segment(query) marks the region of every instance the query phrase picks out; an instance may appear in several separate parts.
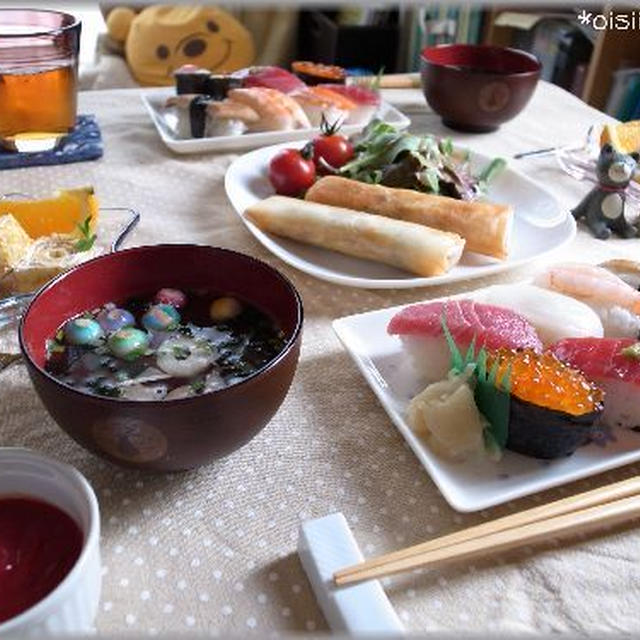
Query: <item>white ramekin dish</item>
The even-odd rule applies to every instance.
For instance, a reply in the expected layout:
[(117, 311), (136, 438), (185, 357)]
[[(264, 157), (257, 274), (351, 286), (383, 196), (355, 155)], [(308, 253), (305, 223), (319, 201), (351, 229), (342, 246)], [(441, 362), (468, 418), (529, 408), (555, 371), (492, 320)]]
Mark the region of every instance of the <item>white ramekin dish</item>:
[(98, 608), (101, 586), (101, 566), (99, 548), (100, 519), (97, 499), (87, 480), (73, 467), (56, 461), (36, 452), (20, 448), (0, 448), (0, 497), (17, 495), (39, 499), (60, 508), (75, 520), (82, 530), (84, 539), (81, 553), (73, 568), (58, 586), (44, 598), (22, 613), (0, 624), (0, 639), (8, 636), (33, 637), (73, 634), (86, 634), (93, 631), (93, 624)]

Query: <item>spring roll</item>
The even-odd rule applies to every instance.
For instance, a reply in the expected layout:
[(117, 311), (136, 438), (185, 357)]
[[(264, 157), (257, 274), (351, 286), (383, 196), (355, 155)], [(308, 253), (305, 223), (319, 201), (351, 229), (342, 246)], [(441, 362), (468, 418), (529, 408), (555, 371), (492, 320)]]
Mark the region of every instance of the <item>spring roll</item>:
[(305, 198), (310, 201), (372, 213), (459, 234), (465, 239), (467, 250), (501, 259), (507, 258), (513, 215), (512, 206), (479, 201), (464, 201), (442, 196), (427, 194), (412, 190), (373, 185), (335, 176), (327, 176), (317, 181), (308, 191)]
[(458, 235), (407, 222), (347, 209), (281, 196), (272, 196), (248, 208), (243, 214), (263, 231), (339, 252), (348, 255), (384, 263), (424, 276), (439, 275), (446, 272), (459, 261), (464, 247), (464, 240)]

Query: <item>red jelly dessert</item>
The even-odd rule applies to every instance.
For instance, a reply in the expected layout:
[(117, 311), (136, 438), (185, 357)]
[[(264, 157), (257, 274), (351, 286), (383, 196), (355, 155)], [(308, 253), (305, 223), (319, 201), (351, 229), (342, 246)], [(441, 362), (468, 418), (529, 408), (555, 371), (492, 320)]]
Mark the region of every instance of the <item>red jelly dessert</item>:
[(59, 585), (74, 566), (82, 550), (83, 534), (76, 522), (59, 508), (35, 499), (19, 497), (0, 497), (0, 623), (16, 616), (40, 601)]

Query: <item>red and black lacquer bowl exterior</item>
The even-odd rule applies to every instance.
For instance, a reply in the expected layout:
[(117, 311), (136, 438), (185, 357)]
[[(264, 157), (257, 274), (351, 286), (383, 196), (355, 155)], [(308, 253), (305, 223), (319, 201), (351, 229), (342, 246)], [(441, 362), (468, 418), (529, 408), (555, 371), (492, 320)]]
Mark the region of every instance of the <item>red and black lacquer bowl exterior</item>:
[[(297, 367), (302, 333), (303, 309), (299, 294), (287, 279), (267, 264), (237, 252), (206, 246), (168, 244), (136, 248), (96, 258), (62, 274), (39, 291), (24, 314), (19, 331), (20, 345), (34, 387), (48, 411), (61, 428), (87, 449), (121, 465), (156, 471), (168, 471), (190, 469), (231, 453), (249, 441), (269, 422), (285, 398)], [(45, 343), (68, 318), (111, 301), (119, 301), (138, 295), (146, 295), (162, 287), (195, 290), (200, 289), (224, 292), (248, 301), (271, 316), (285, 332), (286, 345), (280, 354), (264, 368), (235, 385), (195, 397), (168, 401), (132, 401), (89, 395), (64, 384), (45, 371)]]
[(542, 67), (534, 55), (516, 49), (479, 45), (452, 44), (427, 47), (421, 52), (421, 83), (426, 100), (433, 110), (441, 116), (445, 125), (462, 131), (481, 132), (494, 131), (501, 124), (515, 117), (529, 101), (535, 89)]

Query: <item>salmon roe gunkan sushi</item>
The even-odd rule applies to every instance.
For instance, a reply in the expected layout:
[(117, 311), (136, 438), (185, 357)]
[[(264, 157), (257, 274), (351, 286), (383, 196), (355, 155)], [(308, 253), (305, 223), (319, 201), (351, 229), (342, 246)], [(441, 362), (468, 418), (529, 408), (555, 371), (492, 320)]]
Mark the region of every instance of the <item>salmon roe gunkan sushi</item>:
[(566, 365), (550, 352), (539, 354), (529, 349), (517, 351), (502, 349), (489, 355), (489, 368), (497, 358), (499, 362), (497, 376), (498, 386), (503, 386), (504, 377), (510, 369), (510, 393), (520, 399), (542, 407), (571, 414), (576, 416), (598, 410), (604, 399), (604, 392), (584, 376), (581, 372)]
[(579, 447), (591, 441), (598, 433), (598, 421), (604, 409), (604, 392), (589, 380), (579, 371), (564, 364), (551, 353), (539, 354), (530, 349), (515, 351), (502, 349), (488, 355), (488, 366), (492, 367), (497, 359), (498, 365), (496, 380), (499, 387), (505, 388), (506, 376), (509, 371), (509, 412), (506, 448), (521, 454), (544, 459), (552, 459), (570, 455)]

